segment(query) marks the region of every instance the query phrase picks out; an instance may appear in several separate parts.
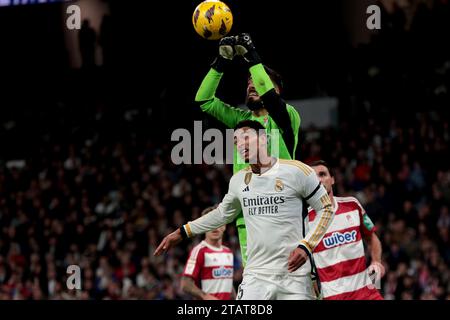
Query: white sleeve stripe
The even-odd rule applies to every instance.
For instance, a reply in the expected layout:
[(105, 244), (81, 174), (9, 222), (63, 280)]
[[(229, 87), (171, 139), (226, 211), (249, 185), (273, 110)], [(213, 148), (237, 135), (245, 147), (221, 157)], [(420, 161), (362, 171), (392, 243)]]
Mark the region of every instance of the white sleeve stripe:
[(184, 272), (186, 275), (190, 275), (192, 276), (195, 269), (197, 265), (197, 258), (200, 251), (204, 246), (202, 242), (195, 247), (193, 248), (186, 264)]
[(197, 261), (197, 257), (200, 251), (200, 250), (205, 246), (201, 243), (195, 247), (192, 251), (190, 257), (189, 256), (188, 262), (195, 262)]

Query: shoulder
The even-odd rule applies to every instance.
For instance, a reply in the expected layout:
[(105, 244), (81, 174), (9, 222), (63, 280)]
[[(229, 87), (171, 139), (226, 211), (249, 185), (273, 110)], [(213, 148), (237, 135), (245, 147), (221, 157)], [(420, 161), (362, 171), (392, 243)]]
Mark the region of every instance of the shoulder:
[(293, 106), (289, 104), (286, 104), (286, 108), (288, 113), (289, 113), (291, 117), (300, 118), (300, 115), (297, 109)]
[(314, 171), (311, 167), (300, 161), (296, 160), (279, 159), (280, 165), (281, 166), (286, 168), (286, 169), (291, 171), (295, 173), (301, 173), (306, 176), (307, 176), (311, 175)]
[(231, 182), (232, 181), (238, 179), (242, 177), (244, 177), (248, 174), (252, 174), (251, 167), (249, 166), (246, 167), (234, 173), (230, 180), (230, 184)]
[(210, 108), (226, 108), (226, 112), (234, 111), (238, 112), (244, 119), (251, 116), (251, 111), (242, 109), (238, 107), (229, 104), (217, 97), (216, 97), (211, 98), (211, 99), (199, 102), (201, 107), (203, 111), (207, 111)]
[(338, 197), (336, 196), (334, 197), (338, 203), (344, 203), (361, 205), (359, 201), (356, 197), (351, 196), (343, 197)]
[(357, 209), (361, 211), (362, 212), (364, 212), (364, 210), (361, 204), (357, 198), (352, 196), (347, 196), (349, 197), (334, 197), (336, 201), (340, 206), (347, 207), (347, 208), (352, 210)]
[(224, 245), (222, 245), (222, 251), (225, 253), (231, 253), (231, 254), (233, 253), (231, 249), (228, 247)]
[(250, 180), (250, 178), (247, 178), (247, 175), (252, 175), (252, 172), (250, 167), (249, 166), (247, 167), (242, 169), (234, 173), (229, 182), (229, 188), (232, 190), (237, 187), (240, 186), (243, 181)]
[(206, 246), (203, 242), (202, 240), (199, 244), (194, 247), (193, 248), (190, 253), (190, 258), (191, 260), (195, 260), (200, 256), (203, 254), (207, 247)]
[(294, 113), (298, 115), (299, 113), (295, 107), (291, 105), (286, 103), (286, 110), (287, 108), (288, 112), (290, 112)]

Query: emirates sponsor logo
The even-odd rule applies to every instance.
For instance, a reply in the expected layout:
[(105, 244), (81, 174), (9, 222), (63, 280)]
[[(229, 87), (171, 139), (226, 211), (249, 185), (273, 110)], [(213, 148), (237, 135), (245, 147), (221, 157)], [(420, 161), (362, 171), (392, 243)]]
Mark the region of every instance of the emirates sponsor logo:
[(348, 231), (343, 233), (339, 232), (335, 232), (329, 236), (324, 238), (323, 241), (325, 247), (327, 248), (331, 248), (336, 246), (353, 242), (356, 240), (357, 233), (356, 229), (352, 231)]
[(255, 206), (267, 205), (282, 204), (286, 201), (284, 196), (255, 196), (257, 197), (250, 198), (244, 197), (243, 200), (243, 205), (244, 207)]

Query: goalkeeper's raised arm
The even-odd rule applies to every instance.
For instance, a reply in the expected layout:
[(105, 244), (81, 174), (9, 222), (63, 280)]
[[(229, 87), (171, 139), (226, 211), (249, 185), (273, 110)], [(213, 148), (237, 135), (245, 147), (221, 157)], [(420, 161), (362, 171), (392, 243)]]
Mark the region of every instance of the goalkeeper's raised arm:
[[(283, 89), (283, 82), (281, 76), (273, 70), (263, 65), (249, 34), (244, 33), (237, 36), (230, 36), (222, 38), (219, 43), (218, 54), (211, 66), (211, 68), (203, 80), (196, 94), (195, 101), (203, 111), (216, 118), (230, 128), (234, 128), (238, 122), (245, 120), (255, 120), (261, 122), (270, 133), (270, 129), (277, 129), (281, 131), (283, 141), (288, 153), (287, 157), (281, 152), (281, 158), (294, 159), (300, 123), (300, 116), (294, 107), (288, 104), (280, 97)], [(215, 95), (224, 72), (236, 57), (244, 59), (249, 70), (249, 76), (247, 86), (247, 93), (245, 102), (250, 111), (247, 111), (234, 107), (224, 102)]]
[(300, 117), (295, 108), (287, 104), (281, 97), (281, 93), (283, 89), (283, 82), (281, 76), (276, 72), (269, 68), (264, 66), (249, 34), (243, 33), (236, 37), (236, 41), (235, 46), (236, 54), (242, 56), (249, 68), (250, 75), (248, 81), (246, 105), (256, 114), (267, 112), (275, 122), (282, 135), (285, 144), (293, 160), (295, 157), (295, 153), (300, 122)]
[(223, 75), (224, 71), (233, 59), (235, 54), (234, 47), (236, 40), (234, 36), (229, 37), (225, 37), (220, 40), (218, 54), (211, 66), (211, 68), (203, 80), (198, 90), (194, 101), (199, 104), (202, 110), (225, 124), (227, 127), (232, 128), (239, 122), (250, 117), (251, 116), (250, 112), (242, 110), (225, 103), (215, 95), (220, 82)]

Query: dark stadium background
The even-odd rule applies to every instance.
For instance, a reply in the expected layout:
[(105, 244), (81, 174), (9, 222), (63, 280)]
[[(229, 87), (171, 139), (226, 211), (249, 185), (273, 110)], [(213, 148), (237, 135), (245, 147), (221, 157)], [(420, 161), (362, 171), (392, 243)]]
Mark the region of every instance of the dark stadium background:
[[(194, 120), (203, 120), (204, 126), (223, 128), (221, 124), (201, 113), (193, 103), (193, 97), (217, 51), (217, 42), (202, 40), (191, 26), (191, 15), (198, 1), (96, 1), (109, 9), (109, 18), (93, 44), (103, 49), (102, 64), (78, 66), (71, 57), (78, 47), (67, 48), (67, 36), (72, 32), (64, 28), (66, 4), (56, 3), (0, 8), (0, 299), (173, 299), (188, 298), (179, 290), (179, 277), (189, 249), (195, 242), (180, 247), (164, 258), (154, 259), (151, 254), (157, 241), (176, 226), (197, 216), (204, 207), (221, 200), (231, 173), (229, 166), (176, 166), (170, 163), (170, 134), (176, 127), (192, 128)], [(284, 97), (289, 100), (331, 96), (338, 98), (338, 126), (326, 128), (301, 127), (298, 159), (305, 161), (321, 158), (330, 161), (337, 174), (336, 195), (357, 195), (378, 227), (384, 251), (383, 259), (388, 271), (382, 283), (382, 293), (386, 299), (448, 299), (450, 291), (449, 202), (450, 198), (449, 137), (448, 116), (450, 55), (448, 49), (450, 22), (448, 1), (386, 1), (378, 3), (382, 9), (382, 26), (379, 32), (365, 30), (366, 8), (373, 1), (296, 1), (278, 1), (269, 3), (253, 0), (228, 0), (234, 16), (232, 33), (250, 32), (264, 62), (283, 74), (286, 87)], [(232, 104), (241, 104), (244, 100), (247, 72), (244, 65), (236, 63), (224, 77), (218, 94)], [(66, 266), (79, 263), (83, 271), (83, 291), (65, 290)], [(238, 246), (234, 228), (229, 226), (226, 242), (236, 251)], [(241, 275), (237, 271), (235, 278), (238, 285)]]

